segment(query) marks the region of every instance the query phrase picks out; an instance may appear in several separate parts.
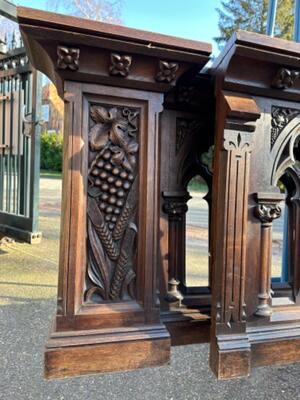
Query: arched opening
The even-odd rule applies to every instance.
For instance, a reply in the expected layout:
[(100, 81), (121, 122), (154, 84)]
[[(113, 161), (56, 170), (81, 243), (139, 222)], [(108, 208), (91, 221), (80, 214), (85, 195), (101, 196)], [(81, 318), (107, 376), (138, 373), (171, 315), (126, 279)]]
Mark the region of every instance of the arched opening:
[(205, 181), (201, 176), (198, 175), (191, 179), (187, 187), (187, 190), (191, 197), (188, 203), (188, 210), (186, 214), (186, 242), (185, 255), (186, 277), (186, 287), (209, 287), (209, 205), (207, 201), (207, 197), (209, 190), (208, 186)]
[(281, 217), (273, 221), (272, 244), (272, 269), (271, 271), (272, 283), (279, 282), (288, 282), (288, 208), (286, 204), (287, 195), (287, 191), (286, 187), (283, 182), (284, 178), (278, 181), (277, 186), (282, 194), (286, 195), (286, 199), (282, 201), (279, 205), (281, 209)]
[(273, 297), (285, 298), (286, 303), (294, 303), (297, 299), (299, 291), (299, 282), (300, 266), (299, 253), (300, 225), (299, 221), (300, 211), (299, 205), (300, 199), (300, 175), (299, 162), (296, 160), (294, 167), (289, 167), (279, 181), (278, 186), (281, 192), (285, 194), (285, 200), (280, 204), (282, 211), (281, 217), (273, 223), (272, 258), (272, 281)]

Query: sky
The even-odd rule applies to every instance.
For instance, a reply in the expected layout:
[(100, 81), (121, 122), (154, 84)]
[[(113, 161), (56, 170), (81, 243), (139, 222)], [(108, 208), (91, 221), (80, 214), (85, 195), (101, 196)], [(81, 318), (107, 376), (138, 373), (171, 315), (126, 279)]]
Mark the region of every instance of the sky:
[[(124, 25), (129, 27), (152, 31), (201, 41), (213, 42), (213, 38), (218, 35), (218, 15), (216, 11), (216, 7), (220, 6), (220, 0), (123, 0), (122, 18)], [(44, 9), (46, 0), (17, 0), (16, 3), (23, 6)]]

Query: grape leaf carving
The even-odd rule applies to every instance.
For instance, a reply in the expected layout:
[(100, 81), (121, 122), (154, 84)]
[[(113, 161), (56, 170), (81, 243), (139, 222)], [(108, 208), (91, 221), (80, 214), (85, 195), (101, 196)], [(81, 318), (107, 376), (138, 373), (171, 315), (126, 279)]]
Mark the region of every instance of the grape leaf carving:
[(135, 276), (134, 267), (137, 231), (136, 218), (138, 187), (137, 169), (138, 165), (138, 132), (139, 114), (138, 110), (120, 107), (112, 107), (100, 105), (91, 105), (90, 111), (91, 126), (89, 132), (89, 164), (88, 168), (87, 225), (87, 280), (86, 301), (96, 302), (128, 300), (134, 296), (133, 283)]

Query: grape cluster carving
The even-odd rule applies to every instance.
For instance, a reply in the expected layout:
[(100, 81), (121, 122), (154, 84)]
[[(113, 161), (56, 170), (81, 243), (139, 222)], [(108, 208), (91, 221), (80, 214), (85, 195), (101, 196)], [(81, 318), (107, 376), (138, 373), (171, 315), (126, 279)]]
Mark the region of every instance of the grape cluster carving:
[[(137, 133), (138, 111), (125, 108), (116, 107), (108, 108), (96, 105), (91, 107), (90, 112), (92, 127), (89, 133), (89, 148), (88, 193), (88, 216), (93, 234), (88, 236), (88, 251), (92, 252), (89, 257), (88, 274), (90, 280), (96, 287), (102, 299), (118, 300), (122, 298), (124, 290), (123, 286), (127, 276), (133, 277), (131, 249), (127, 247), (132, 246), (137, 229), (134, 222), (136, 205), (137, 167), (137, 161), (138, 145), (136, 137)], [(90, 293), (95, 293), (94, 285)], [(99, 250), (99, 238), (102, 248)], [(99, 252), (103, 252), (103, 256), (99, 256)]]
[(121, 213), (127, 193), (131, 186), (135, 176), (130, 172), (116, 166), (110, 161), (113, 154), (109, 148), (103, 152), (99, 158), (91, 171), (92, 180), (92, 185), (101, 191), (99, 207), (105, 214), (105, 221), (107, 222), (108, 226), (111, 231), (114, 229), (116, 222)]

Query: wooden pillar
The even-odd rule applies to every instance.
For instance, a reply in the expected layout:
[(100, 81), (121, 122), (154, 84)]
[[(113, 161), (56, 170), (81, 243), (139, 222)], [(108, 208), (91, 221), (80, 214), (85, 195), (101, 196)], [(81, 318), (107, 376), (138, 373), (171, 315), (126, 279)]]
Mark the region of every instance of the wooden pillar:
[(183, 267), (185, 263), (184, 256), (185, 258), (185, 247), (186, 243), (185, 230), (186, 213), (188, 209), (187, 203), (190, 198), (188, 192), (163, 192), (164, 201), (163, 210), (168, 216), (169, 222), (169, 271), (168, 291), (165, 300), (171, 304), (176, 304), (180, 306), (183, 299), (183, 296), (179, 289), (182, 282), (182, 278), (185, 277), (185, 271)]
[[(296, 169), (299, 159), (299, 115), (300, 71), (297, 63), (300, 53), (299, 44), (248, 32), (238, 31), (232, 36), (223, 52), (215, 61), (210, 70), (215, 79), (215, 91), (217, 100), (214, 172), (213, 182), (213, 283), (211, 346), (211, 366), (218, 378), (223, 379), (249, 375), (251, 367), (279, 363), (288, 363), (300, 360), (299, 307), (298, 297), (299, 271), (298, 253), (299, 243), (299, 217), (296, 203), (292, 204), (299, 194), (299, 177)], [(279, 181), (287, 187), (289, 208), (289, 267), (290, 271), (289, 282), (274, 284), (272, 288), (273, 293), (271, 298), (272, 221), (280, 216), (279, 204), (285, 196), (281, 195)]]
[(24, 41), (34, 65), (53, 80), (65, 103), (63, 191), (58, 300), (57, 314), (52, 334), (46, 346), (45, 359), (45, 376), (49, 378), (161, 365), (169, 360), (170, 346), (169, 333), (160, 321), (160, 310), (157, 295), (157, 267), (160, 256), (159, 244), (160, 148), (159, 115), (163, 110), (164, 95), (175, 87), (177, 80), (186, 72), (200, 70), (207, 60), (211, 49), (208, 45), (101, 23), (27, 9), (19, 7), (18, 16)]
[(215, 147), (212, 218), (213, 234), (213, 276), (212, 325), (210, 363), (213, 370), (219, 379), (224, 379), (236, 376), (248, 375), (250, 371), (250, 344), (246, 332), (246, 317), (247, 308), (245, 300), (246, 249), (248, 201), (248, 186), (253, 136), (255, 128), (254, 122), (259, 118), (260, 112), (253, 98), (232, 93), (222, 93), (217, 106), (217, 115), (223, 115), (225, 120), (218, 120)]
[(261, 317), (269, 317), (272, 313), (272, 308), (270, 304), (271, 278), (272, 254), (272, 222), (281, 216), (281, 209), (278, 203), (284, 199), (284, 195), (278, 194), (275, 199), (273, 194), (258, 193), (256, 195), (258, 204), (255, 209), (255, 215), (261, 222), (261, 242), (260, 246), (261, 250), (260, 262), (261, 260), (260, 269), (260, 278), (259, 285), (258, 304), (254, 315)]

